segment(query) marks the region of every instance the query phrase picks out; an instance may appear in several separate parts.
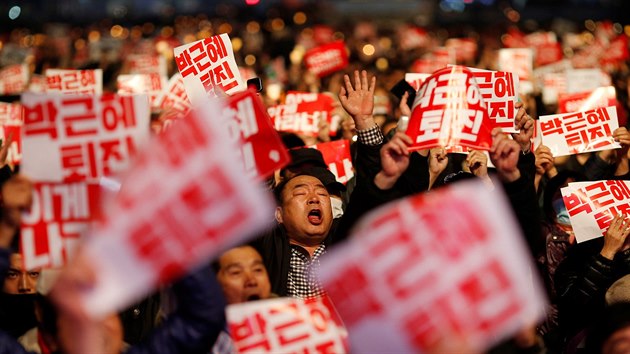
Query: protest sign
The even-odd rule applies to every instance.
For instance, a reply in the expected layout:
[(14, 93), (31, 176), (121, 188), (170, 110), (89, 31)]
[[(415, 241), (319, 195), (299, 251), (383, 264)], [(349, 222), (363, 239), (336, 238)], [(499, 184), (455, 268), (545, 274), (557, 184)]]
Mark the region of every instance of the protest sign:
[(45, 76), (41, 75), (32, 75), (28, 85), (28, 89), (27, 90), (28, 92), (37, 93), (44, 93), (46, 90), (46, 80)]
[(457, 338), (467, 342), (470, 352), (481, 352), (528, 324), (535, 323), (544, 313), (545, 296), (537, 280), (532, 277), (533, 264), (508, 203), (500, 193), (489, 192), (481, 180), (458, 182), (450, 187), (427, 194), (420, 194), (388, 204), (366, 216), (355, 228), (351, 240), (330, 250), (321, 262), (320, 279), (339, 312), (350, 334), (350, 346), (355, 353), (380, 352), (403, 353), (425, 352), (441, 342)]
[(605, 87), (600, 87), (595, 90), (570, 94), (561, 94), (558, 98), (558, 113), (566, 113), (584, 111), (611, 106), (615, 106), (617, 104), (616, 93), (614, 86), (609, 86)]
[(7, 155), (6, 162), (12, 165), (20, 164), (22, 150), (22, 128), (23, 124), (22, 109), (22, 105), (10, 103), (0, 102), (0, 126), (2, 127), (0, 130), (0, 140), (4, 145), (10, 138), (11, 142)]
[(141, 74), (119, 75), (117, 78), (118, 95), (127, 95), (144, 93), (149, 96), (151, 107), (157, 109), (158, 105), (157, 99), (164, 89), (166, 85), (164, 77), (157, 73), (153, 73), (149, 74)]
[(413, 139), (413, 145), (409, 148), (416, 150), (441, 146), (445, 147), (456, 145), (481, 150), (490, 150), (492, 139), (490, 133), (493, 127), (479, 89), (471, 71), (464, 67), (458, 66), (452, 66), (438, 71), (426, 79), (415, 99), (412, 108), (412, 113), (406, 133)]
[(607, 181), (597, 181), (569, 183), (567, 187), (562, 188), (561, 191), (563, 198), (577, 242), (579, 243), (595, 238), (603, 236), (607, 230), (614, 216), (621, 214), (630, 215), (630, 182), (621, 180), (609, 180)]
[(476, 40), (471, 38), (450, 38), (446, 40), (445, 45), (446, 48), (450, 48), (454, 49), (456, 61), (459, 63), (463, 63), (467, 62), (474, 61), (477, 54), (477, 50), (478, 48)]
[(594, 109), (586, 111), (542, 116), (539, 117), (540, 130), (543, 144), (549, 147), (554, 156), (561, 156), (586, 152), (619, 148), (621, 147), (612, 137), (612, 132), (619, 127), (616, 108), (612, 106), (610, 107)]
[(159, 284), (171, 281), (212, 258), (223, 249), (241, 243), (263, 228), (273, 219), (274, 202), (262, 186), (246, 177), (239, 165), (234, 163), (239, 157), (224, 128), (215, 123), (227, 120), (218, 116), (225, 110), (219, 100), (208, 100), (149, 143), (146, 148), (139, 152), (131, 169), (125, 173), (122, 182), (124, 186), (104, 213), (103, 222), (96, 225), (90, 237), (82, 248), (82, 256), (92, 264), (96, 278), (93, 288), (87, 289), (82, 297), (82, 305), (91, 316), (98, 317), (122, 309), (153, 291)]
[(457, 63), (456, 62), (455, 50), (453, 48), (439, 47), (440, 48), (435, 48), (430, 52), (414, 62), (412, 65), (411, 71), (417, 73), (432, 73), (449, 65)]
[(313, 147), (321, 152), (323, 156), (324, 162), (328, 165), (328, 169), (335, 175), (337, 181), (341, 183), (346, 184), (354, 175), (352, 160), (350, 150), (350, 141), (343, 139), (314, 145)]
[(29, 77), (29, 73), (27, 65), (23, 64), (14, 64), (0, 69), (0, 95), (17, 95), (22, 93), (26, 88), (28, 83)]
[(158, 110), (165, 111), (169, 110), (181, 115), (182, 116), (186, 114), (190, 107), (190, 103), (184, 85), (183, 79), (179, 73), (175, 73), (170, 79), (166, 86), (166, 87), (156, 99), (156, 105)]
[(269, 107), (268, 111), (274, 124), (275, 129), (279, 131), (286, 131), (315, 137), (319, 135), (320, 127), (320, 120), (326, 120), (330, 126), (330, 135), (335, 136), (339, 125), (338, 116), (336, 120), (333, 120), (333, 98), (325, 94), (290, 91), (286, 94), (285, 104)]
[(45, 73), (46, 83), (45, 91), (50, 93), (59, 92), (69, 94), (94, 94), (99, 95), (103, 93), (103, 73), (102, 69), (86, 70), (47, 69)]
[(21, 171), (36, 181), (61, 182), (70, 182), (95, 179), (104, 175), (112, 175), (125, 170), (134, 152), (149, 137), (149, 103), (146, 95), (120, 96), (109, 94), (98, 96), (59, 94), (40, 94), (26, 93), (21, 97), (24, 106), (23, 147), (23, 155), (21, 163)]
[(22, 219), (20, 241), (21, 251), (25, 268), (30, 269), (41, 267), (61, 267), (72, 257), (80, 239), (100, 213), (100, 185), (95, 182), (79, 182), (70, 184), (56, 183), (35, 183), (33, 190), (33, 203), (30, 209)]
[(237, 148), (238, 161), (242, 161), (242, 169), (247, 176), (253, 177), (257, 176), (261, 179), (268, 177), (276, 170), (289, 163), (290, 158), (282, 141), (278, 134), (274, 129), (261, 101), (254, 92), (248, 91), (230, 97), (229, 106), (224, 109), (222, 117), (226, 119), (220, 126), (227, 128), (229, 138)]
[(474, 68), (468, 68), (471, 72), (476, 81), (482, 96), (483, 100), (486, 104), (489, 117), (493, 121), (493, 125), (502, 128), (503, 132), (512, 133), (517, 132), (515, 122), (517, 110), (514, 105), (518, 102), (519, 85), (518, 84), (519, 80), (518, 76), (510, 72), (493, 71)]
[(168, 73), (166, 60), (162, 55), (148, 54), (131, 54), (125, 57), (125, 60), (129, 74), (157, 74), (161, 77), (166, 77)]
[(238, 353), (272, 353), (276, 352), (293, 353), (345, 353), (349, 351), (347, 340), (348, 334), (331, 302), (328, 296), (308, 299), (288, 298), (280, 298), (228, 305), (226, 309), (226, 315), (230, 334)]
[[(405, 76), (405, 81), (406, 81), (414, 88), (416, 92), (420, 90), (420, 88), (423, 83), (431, 74), (425, 73), (406, 73)], [(410, 103), (409, 101), (408, 104)]]
[(424, 29), (410, 25), (400, 27), (397, 34), (398, 34), (399, 45), (402, 50), (410, 50), (429, 46), (431, 39), (428, 33)]
[(228, 35), (224, 33), (174, 48), (175, 61), (183, 80), (186, 91), (191, 102), (196, 105), (207, 97), (214, 97), (222, 95), (216, 89), (230, 95), (246, 89), (246, 84), (241, 78), (232, 48), (232, 44)]
[(342, 41), (338, 41), (310, 49), (305, 54), (303, 58), (307, 69), (319, 77), (323, 77), (343, 69), (348, 65), (349, 61), (348, 54)]
[(519, 79), (522, 81), (533, 81), (533, 51), (529, 48), (504, 48), (499, 50), (498, 66), (500, 71), (512, 72), (518, 75)]
[(594, 90), (599, 87), (611, 85), (610, 77), (599, 69), (572, 69), (566, 71), (566, 93), (575, 93)]

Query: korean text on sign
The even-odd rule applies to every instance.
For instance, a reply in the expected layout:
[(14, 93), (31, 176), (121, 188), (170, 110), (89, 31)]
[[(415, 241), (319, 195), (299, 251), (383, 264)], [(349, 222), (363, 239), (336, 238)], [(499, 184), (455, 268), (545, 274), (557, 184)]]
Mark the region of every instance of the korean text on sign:
[(346, 184), (354, 175), (352, 160), (350, 150), (350, 142), (347, 140), (341, 139), (339, 140), (318, 144), (313, 147), (321, 152), (325, 162), (328, 166), (329, 170), (334, 174), (337, 181), (341, 183)]
[(446, 146), (458, 145), (475, 149), (486, 150), (490, 148), (492, 139), (490, 133), (493, 127), (480, 91), (472, 74), (469, 70), (463, 67), (454, 66), (438, 70), (424, 82), (413, 104), (411, 118), (406, 132), (413, 140), (412, 149), (416, 150), (441, 146)]
[(484, 70), (473, 68), (469, 68), (475, 78), (484, 101), (486, 103), (489, 116), (496, 126), (501, 127), (504, 132), (512, 133), (516, 132), (515, 125), (515, 121), (517, 110), (514, 105), (518, 100), (518, 83), (519, 81), (518, 76), (510, 72), (494, 71)]
[(620, 214), (630, 214), (630, 183), (626, 181), (618, 180), (570, 183), (569, 186), (561, 189), (562, 196), (578, 243), (603, 236), (615, 215)]
[(330, 135), (335, 136), (339, 122), (333, 119), (332, 113), (333, 109), (333, 99), (329, 96), (325, 94), (300, 92), (288, 92), (285, 100), (285, 104), (273, 107), (269, 107), (268, 111), (274, 123), (275, 129), (279, 131), (288, 131), (315, 137), (319, 135), (321, 120), (327, 121), (330, 126)]
[(551, 149), (553, 156), (560, 156), (592, 151), (597, 151), (622, 147), (612, 137), (612, 132), (619, 127), (617, 116), (616, 108), (612, 105), (611, 107), (599, 108), (586, 111), (553, 115), (543, 116), (539, 117), (539, 123), (543, 144), (547, 146)]
[(0, 95), (16, 95), (22, 93), (26, 89), (28, 82), (29, 77), (29, 73), (27, 65), (23, 64), (14, 64), (0, 69)]
[(24, 106), (23, 148), (22, 171), (36, 181), (67, 182), (86, 180), (93, 180), (105, 175), (112, 175), (123, 171), (127, 166), (136, 148), (148, 138), (149, 130), (149, 114), (148, 99), (146, 95), (128, 96), (118, 96), (110, 94), (99, 96), (50, 94), (26, 94), (21, 98)]
[(305, 353), (341, 353), (348, 352), (347, 331), (341, 322), (328, 297), (310, 299), (282, 298), (266, 300), (229, 305), (226, 310), (229, 330), (239, 353), (282, 352)]
[(20, 240), (24, 264), (27, 269), (32, 269), (38, 267), (62, 267), (73, 254), (80, 238), (98, 216), (100, 212), (100, 187), (98, 183), (89, 183), (79, 182), (70, 184), (54, 183), (38, 183), (34, 185), (32, 207), (22, 220)]
[(526, 323), (534, 322), (543, 315), (545, 298), (537, 279), (531, 277), (531, 262), (518, 227), (507, 203), (502, 195), (488, 192), (480, 181), (470, 181), (455, 185), (435, 194), (423, 194), (388, 204), (369, 215), (355, 229), (354, 233), (357, 237), (331, 251), (321, 268), (320, 278), (349, 331), (352, 350), (358, 352), (424, 352), (441, 341), (460, 336), (471, 345), (471, 352), (482, 352), (496, 341), (508, 337)]
[(222, 34), (174, 48), (175, 61), (183, 79), (186, 90), (193, 105), (199, 102), (205, 97), (215, 97), (221, 95), (217, 90), (230, 94), (245, 90), (246, 86), (241, 77), (235, 59), (231, 42), (227, 34)]
[(255, 93), (247, 91), (230, 97), (229, 104), (223, 111), (223, 117), (227, 120), (221, 126), (227, 129), (230, 140), (236, 148), (237, 154), (240, 158), (245, 175), (252, 177), (266, 178), (276, 170), (289, 163), (290, 158), (278, 134), (274, 129), (261, 101)]
[(103, 93), (103, 74), (102, 69), (88, 70), (73, 70), (49, 69), (45, 71), (46, 83), (46, 92), (59, 92), (73, 94), (95, 94), (99, 95)]
[[(225, 118), (217, 117), (224, 109), (218, 100), (209, 100), (151, 141), (146, 148), (139, 152), (133, 166), (125, 175), (122, 188), (110, 206), (83, 249), (85, 257), (90, 260), (95, 268), (95, 287), (86, 292), (82, 302), (84, 308), (91, 315), (98, 316), (122, 309), (153, 291), (158, 284), (171, 281), (216, 255), (218, 251), (242, 242), (260, 229), (268, 226), (273, 214), (273, 200), (261, 186), (247, 178), (240, 167), (234, 163), (238, 156), (223, 127), (213, 122), (224, 122)], [(129, 269), (137, 270), (130, 275)]]
[(306, 52), (304, 56), (304, 59), (307, 69), (319, 77), (323, 77), (345, 68), (349, 62), (348, 55), (343, 42), (335, 42), (318, 47), (313, 48)]

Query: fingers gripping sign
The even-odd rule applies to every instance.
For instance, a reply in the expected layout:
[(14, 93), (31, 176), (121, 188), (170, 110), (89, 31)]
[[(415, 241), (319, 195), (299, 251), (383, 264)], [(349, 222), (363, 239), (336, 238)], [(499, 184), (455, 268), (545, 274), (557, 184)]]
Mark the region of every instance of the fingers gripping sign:
[(490, 150), (490, 157), (492, 162), (496, 168), (500, 179), (506, 182), (512, 182), (518, 179), (521, 175), (517, 165), (521, 149), (516, 141), (510, 139), (504, 134), (500, 128), (496, 128), (492, 130), (493, 145)]

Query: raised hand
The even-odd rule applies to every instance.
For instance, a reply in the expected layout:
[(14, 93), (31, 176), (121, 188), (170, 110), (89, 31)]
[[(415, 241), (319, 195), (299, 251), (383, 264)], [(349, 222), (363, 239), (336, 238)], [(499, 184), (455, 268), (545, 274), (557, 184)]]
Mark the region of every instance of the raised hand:
[(531, 147), (531, 139), (533, 135), (535, 123), (533, 119), (528, 115), (523, 106), (523, 102), (518, 102), (515, 106), (518, 110), (515, 120), (516, 124), (516, 128), (520, 132), (512, 134), (513, 139), (518, 143), (522, 151), (529, 152)]
[(604, 257), (612, 260), (618, 251), (623, 248), (627, 237), (630, 232), (630, 220), (628, 220), (626, 215), (619, 214), (614, 217), (609, 226), (609, 227), (604, 236), (604, 245), (600, 253)]
[(488, 158), (486, 154), (481, 151), (477, 150), (472, 150), (469, 154), (466, 159), (466, 163), (472, 174), (480, 178), (488, 178)]
[(382, 147), (380, 152), (381, 158), (381, 170), (374, 179), (375, 185), (381, 189), (390, 189), (406, 169), (408, 168), (409, 164), (410, 153), (407, 147), (412, 144), (412, 139), (404, 133), (401, 132), (397, 132), (390, 141)]
[(540, 145), (535, 152), (535, 161), (536, 173), (541, 176), (547, 174), (549, 178), (553, 178), (557, 173), (557, 171), (554, 163), (554, 159), (550, 149), (544, 145)]
[(490, 151), (490, 158), (497, 170), (499, 178), (505, 182), (512, 182), (518, 179), (521, 175), (517, 165), (521, 149), (516, 141), (510, 139), (504, 134), (500, 128), (494, 128), (491, 133), (493, 140), (493, 144)]
[(377, 79), (373, 76), (368, 83), (367, 71), (363, 70), (360, 75), (358, 70), (354, 72), (354, 87), (349, 76), (344, 74), (344, 83), (341, 87), (339, 97), (341, 103), (343, 107), (352, 117), (358, 130), (364, 130), (370, 128), (375, 124), (372, 116), (374, 107), (374, 93)]

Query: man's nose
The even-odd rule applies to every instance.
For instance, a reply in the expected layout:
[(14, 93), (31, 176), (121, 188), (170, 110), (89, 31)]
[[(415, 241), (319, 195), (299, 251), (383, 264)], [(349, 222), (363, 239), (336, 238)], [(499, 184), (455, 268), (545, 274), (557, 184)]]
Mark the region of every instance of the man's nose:
[(21, 274), (18, 279), (18, 292), (21, 293), (29, 293), (33, 291), (30, 281), (28, 280), (28, 276), (25, 274)]
[(246, 286), (257, 286), (257, 280), (253, 272), (246, 272)]
[(311, 204), (319, 204), (320, 202), (319, 196), (315, 193), (311, 193), (309, 196), (308, 203)]

